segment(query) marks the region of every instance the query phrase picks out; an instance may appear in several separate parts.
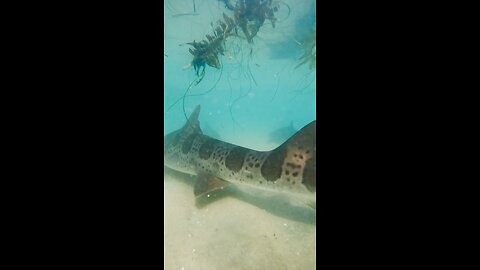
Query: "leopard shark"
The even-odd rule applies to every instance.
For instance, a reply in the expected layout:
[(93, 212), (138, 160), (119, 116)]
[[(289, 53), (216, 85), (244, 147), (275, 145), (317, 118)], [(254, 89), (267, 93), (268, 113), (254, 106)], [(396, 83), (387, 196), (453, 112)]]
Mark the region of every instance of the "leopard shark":
[(196, 181), (194, 185), (194, 194), (197, 198), (216, 191), (232, 184), (239, 187), (243, 187), (250, 191), (257, 190), (284, 195), (298, 204), (316, 209), (316, 120), (312, 121), (297, 132), (278, 147), (270, 151), (258, 151), (223, 141), (203, 134), (199, 121), (200, 105), (198, 105), (187, 120), (183, 127), (164, 136), (164, 165), (173, 170), (196, 176)]

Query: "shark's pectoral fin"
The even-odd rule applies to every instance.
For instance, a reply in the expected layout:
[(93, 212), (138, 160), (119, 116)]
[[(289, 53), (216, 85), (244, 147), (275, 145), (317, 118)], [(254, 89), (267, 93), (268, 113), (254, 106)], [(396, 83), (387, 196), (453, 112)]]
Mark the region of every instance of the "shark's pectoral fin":
[(210, 193), (217, 190), (222, 189), (230, 183), (222, 179), (209, 174), (201, 174), (197, 176), (197, 180), (194, 187), (194, 195), (197, 197), (201, 196), (205, 194)]

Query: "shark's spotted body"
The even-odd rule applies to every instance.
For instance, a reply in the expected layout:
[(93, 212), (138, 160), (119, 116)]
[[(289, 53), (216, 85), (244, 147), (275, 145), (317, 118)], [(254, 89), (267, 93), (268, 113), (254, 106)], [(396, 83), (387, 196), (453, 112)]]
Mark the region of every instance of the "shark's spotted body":
[(316, 180), (316, 121), (312, 122), (303, 128), (277, 148), (271, 151), (257, 151), (218, 140), (205, 135), (200, 130), (198, 118), (201, 106), (197, 106), (184, 127), (165, 136), (164, 141), (164, 164), (172, 169), (199, 176), (193, 192), (198, 196), (226, 185), (230, 182), (240, 186), (244, 185), (258, 189), (280, 192), (291, 196), (315, 208)]

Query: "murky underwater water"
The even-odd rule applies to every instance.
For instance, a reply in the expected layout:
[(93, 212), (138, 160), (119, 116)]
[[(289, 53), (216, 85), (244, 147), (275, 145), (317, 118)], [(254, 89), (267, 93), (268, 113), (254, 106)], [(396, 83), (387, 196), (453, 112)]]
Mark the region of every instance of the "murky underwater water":
[(316, 259), (316, 212), (309, 208), (293, 206), (289, 206), (286, 201), (267, 197), (257, 197), (238, 190), (233, 187), (211, 201), (201, 202), (196, 201), (193, 192), (195, 177), (173, 171), (166, 168), (164, 176), (164, 269), (170, 270), (179, 269), (211, 270), (218, 269), (315, 269)]

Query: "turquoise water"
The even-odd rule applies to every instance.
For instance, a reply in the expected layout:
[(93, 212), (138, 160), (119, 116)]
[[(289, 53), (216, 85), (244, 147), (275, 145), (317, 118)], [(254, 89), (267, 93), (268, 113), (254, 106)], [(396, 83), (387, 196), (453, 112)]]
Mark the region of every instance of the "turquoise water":
[[(165, 1), (164, 28), (164, 58), (165, 134), (182, 127), (196, 105), (201, 104), (200, 124), (205, 133), (231, 143), (258, 150), (270, 150), (282, 143), (271, 139), (271, 132), (289, 125), (292, 120), (295, 128), (299, 129), (315, 119), (316, 71), (305, 64), (296, 68), (304, 51), (302, 44), (315, 26), (314, 1), (281, 1), (275, 14), (278, 19), (274, 29), (267, 19), (253, 40), (253, 45), (241, 36), (230, 36), (224, 41), (225, 53), (219, 57), (221, 69), (205, 66), (205, 76), (196, 86), (194, 82), (199, 79), (190, 63), (192, 59), (187, 42), (204, 40), (206, 34), (212, 34), (211, 22), (215, 26), (223, 13), (233, 16), (222, 1), (211, 0), (195, 1), (195, 13), (192, 0)], [(311, 210), (285, 209), (283, 214), (278, 206), (283, 203), (278, 200), (259, 199), (234, 190), (223, 198), (204, 207), (196, 206), (192, 188), (195, 178), (166, 170), (164, 179), (165, 197), (165, 269), (315, 269), (315, 253), (315, 212)], [(188, 95), (182, 99), (188, 89)]]

